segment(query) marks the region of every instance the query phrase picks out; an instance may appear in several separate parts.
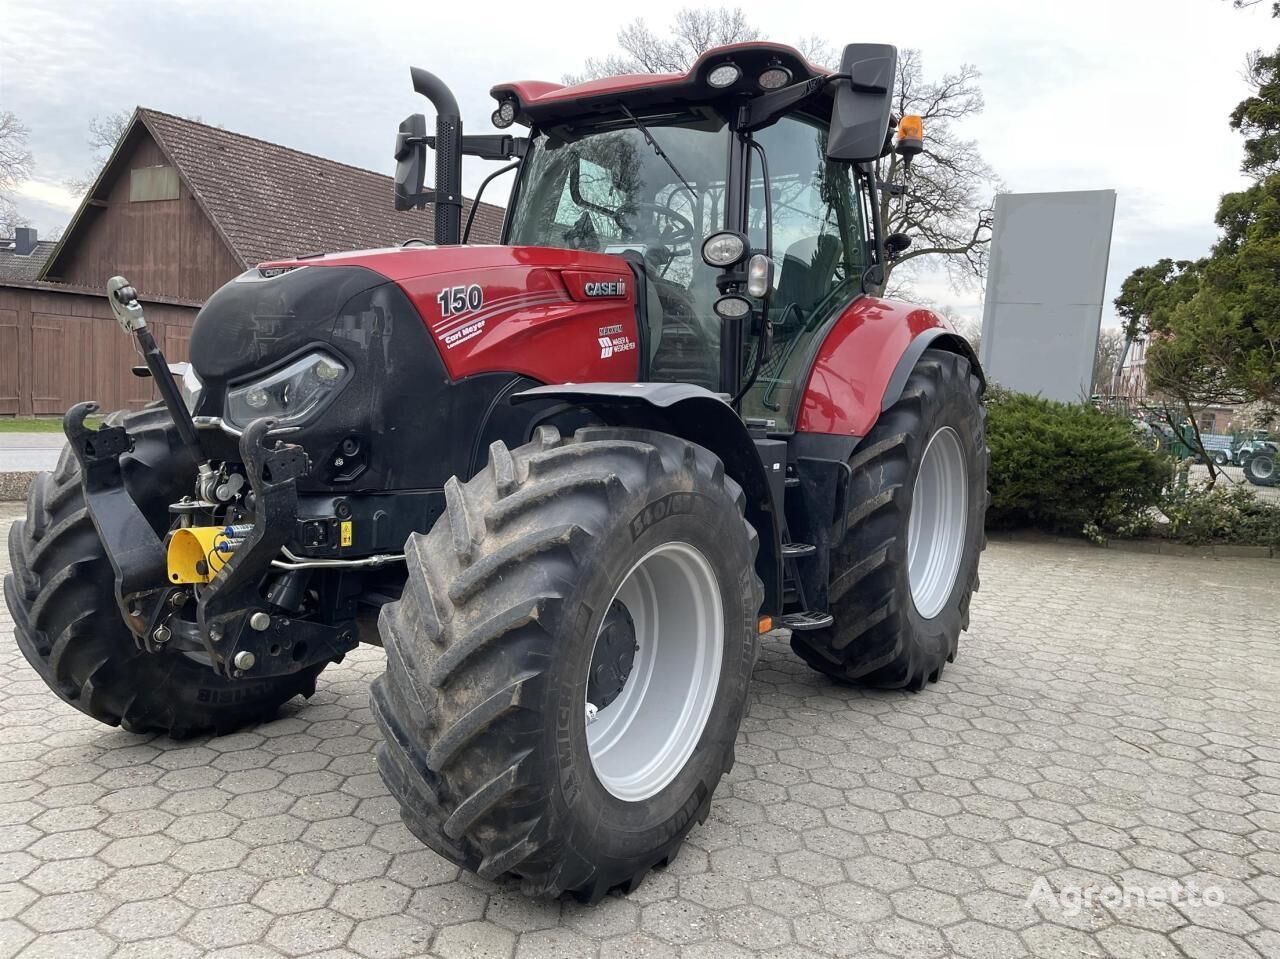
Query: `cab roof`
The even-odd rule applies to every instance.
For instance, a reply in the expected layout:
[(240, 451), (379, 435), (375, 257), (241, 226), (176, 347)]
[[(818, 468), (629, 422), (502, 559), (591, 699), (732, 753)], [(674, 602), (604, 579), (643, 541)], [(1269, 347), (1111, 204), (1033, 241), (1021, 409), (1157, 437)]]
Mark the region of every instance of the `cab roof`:
[[(702, 54), (687, 73), (632, 74), (609, 77), (567, 86), (544, 81), (520, 81), (495, 85), (490, 93), (499, 103), (511, 99), (516, 100), (516, 121), (529, 126), (544, 126), (566, 120), (617, 113), (620, 103), (633, 110), (657, 106), (689, 106), (712, 103), (764, 92), (757, 81), (765, 70), (779, 66), (789, 72), (792, 83), (827, 75), (829, 71), (808, 61), (800, 52), (787, 45), (765, 42), (746, 42), (714, 48)], [(726, 63), (738, 67), (741, 72), (736, 82), (721, 88), (713, 87), (707, 80), (711, 72)]]

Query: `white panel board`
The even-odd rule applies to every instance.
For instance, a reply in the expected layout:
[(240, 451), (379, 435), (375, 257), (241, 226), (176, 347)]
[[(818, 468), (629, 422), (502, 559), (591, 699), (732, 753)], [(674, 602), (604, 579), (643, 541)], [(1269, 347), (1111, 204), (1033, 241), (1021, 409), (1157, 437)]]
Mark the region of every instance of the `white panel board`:
[(988, 379), (1005, 387), (1066, 402), (1078, 401), (1089, 396), (1106, 279), (1116, 195), (1112, 190), (1003, 195), (997, 196), (992, 247), (986, 291), (980, 357)]

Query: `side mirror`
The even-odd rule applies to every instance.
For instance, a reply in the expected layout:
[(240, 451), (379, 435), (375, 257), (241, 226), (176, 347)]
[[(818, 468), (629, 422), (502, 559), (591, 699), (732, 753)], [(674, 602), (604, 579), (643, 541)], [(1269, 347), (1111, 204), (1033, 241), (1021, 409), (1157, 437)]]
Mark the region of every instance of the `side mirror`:
[(911, 246), (912, 240), (910, 236), (902, 232), (898, 232), (889, 235), (885, 240), (884, 243), (886, 253), (891, 260), (897, 260)]
[(413, 114), (401, 122), (397, 135), (394, 156), (397, 164), (394, 181), (394, 204), (396, 210), (401, 211), (422, 207), (431, 198), (424, 188), (426, 161), (426, 120), (423, 114)]
[(843, 51), (840, 73), (851, 79), (837, 81), (827, 148), (828, 159), (853, 162), (870, 162), (883, 154), (888, 133), (896, 71), (897, 48), (886, 44), (849, 44)]

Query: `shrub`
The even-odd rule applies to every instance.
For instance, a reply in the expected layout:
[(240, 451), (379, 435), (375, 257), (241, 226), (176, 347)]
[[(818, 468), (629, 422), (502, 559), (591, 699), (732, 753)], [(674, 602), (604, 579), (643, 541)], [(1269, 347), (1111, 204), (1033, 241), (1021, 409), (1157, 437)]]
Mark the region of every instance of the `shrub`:
[(988, 440), (992, 454), (990, 485), (992, 499), (987, 522), (994, 527), (1033, 527), (1049, 531), (1079, 534), (1085, 531), (1133, 535), (1158, 501), (1171, 475), (1169, 460), (1140, 447), (1130, 421), (1083, 404), (1066, 404), (995, 388), (988, 393)]
[(1164, 495), (1159, 509), (1169, 521), (1163, 532), (1168, 538), (1193, 545), (1215, 542), (1280, 548), (1280, 507), (1263, 501), (1251, 488), (1220, 480), (1217, 485), (1193, 484), (1174, 487)]

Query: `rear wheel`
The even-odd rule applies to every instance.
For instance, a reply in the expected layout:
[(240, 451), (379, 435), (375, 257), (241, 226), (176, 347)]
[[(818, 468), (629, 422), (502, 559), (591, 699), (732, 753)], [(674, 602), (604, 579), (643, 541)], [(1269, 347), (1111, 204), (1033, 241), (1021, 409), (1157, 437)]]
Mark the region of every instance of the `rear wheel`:
[(1249, 481), (1256, 485), (1269, 487), (1277, 485), (1278, 473), (1275, 454), (1270, 452), (1256, 453), (1244, 462), (1244, 474)]
[(938, 678), (945, 664), (955, 658), (960, 632), (968, 627), (970, 597), (978, 585), (978, 557), (985, 544), (986, 481), (989, 455), (985, 440), (985, 412), (980, 399), (981, 384), (964, 356), (927, 349), (911, 374), (899, 400), (883, 413), (852, 458), (846, 534), (833, 550), (829, 596), (834, 623), (826, 629), (793, 632), (792, 647), (812, 668), (836, 678), (885, 687), (917, 689)]
[[(100, 722), (138, 732), (159, 732), (180, 738), (205, 732), (224, 733), (271, 716), (281, 704), (297, 695), (311, 696), (322, 665), (292, 675), (252, 681), (232, 681), (172, 649), (150, 654), (140, 650), (120, 617), (114, 594), (114, 574), (83, 499), (78, 462), (67, 447), (54, 472), (37, 475), (28, 497), (26, 520), (15, 521), (10, 530), (9, 547), (13, 572), (4, 579), (5, 595), (15, 626), (15, 639), (27, 659), (58, 697)], [(157, 532), (168, 528), (168, 506), (190, 488), (194, 467), (178, 440), (169, 414), (155, 407), (134, 413), (114, 413), (107, 424), (126, 426), (135, 441), (135, 451), (122, 457), (122, 473), (132, 496)]]
[(653, 867), (671, 860), (691, 826), (705, 818), (716, 784), (730, 767), (756, 649), (762, 586), (753, 569), (757, 535), (743, 518), (744, 496), (711, 452), (669, 435), (641, 430), (590, 428), (568, 440), (544, 426), (534, 442), (512, 452), (495, 443), (488, 467), (465, 485), (450, 479), (445, 514), (430, 533), (409, 538), (406, 591), (380, 618), (388, 670), (373, 686), (373, 709), (386, 738), (378, 754), (380, 768), (411, 830), (436, 851), (486, 878), (517, 877), (527, 892), (598, 899), (614, 887), (631, 888)]

